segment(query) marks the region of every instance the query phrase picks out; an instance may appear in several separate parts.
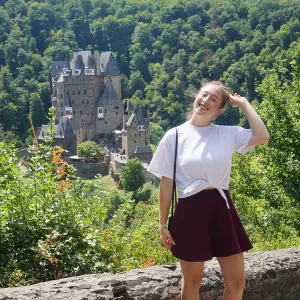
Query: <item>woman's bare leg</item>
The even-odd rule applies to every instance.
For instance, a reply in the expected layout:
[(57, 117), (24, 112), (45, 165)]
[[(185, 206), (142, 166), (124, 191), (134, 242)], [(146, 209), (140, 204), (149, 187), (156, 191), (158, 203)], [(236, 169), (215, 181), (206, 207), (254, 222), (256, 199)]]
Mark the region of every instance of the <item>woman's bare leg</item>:
[(244, 257), (243, 253), (238, 254), (226, 257), (219, 257), (217, 258), (221, 268), (225, 284), (225, 290), (223, 296), (223, 300), (241, 300), (243, 292), (245, 286), (244, 263)]
[(204, 263), (205, 262), (188, 262), (180, 259), (180, 263), (182, 272), (182, 283), (181, 300), (199, 300), (199, 289), (201, 285), (203, 275)]

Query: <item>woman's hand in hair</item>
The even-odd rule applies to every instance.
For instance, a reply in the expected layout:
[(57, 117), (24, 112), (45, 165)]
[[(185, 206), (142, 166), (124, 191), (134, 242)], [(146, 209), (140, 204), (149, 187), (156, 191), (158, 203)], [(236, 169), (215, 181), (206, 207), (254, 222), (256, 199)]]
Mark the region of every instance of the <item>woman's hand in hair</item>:
[(234, 95), (230, 95), (230, 98), (229, 96), (228, 101), (232, 107), (240, 107), (245, 104), (245, 103), (249, 101), (244, 97), (242, 97), (236, 93)]

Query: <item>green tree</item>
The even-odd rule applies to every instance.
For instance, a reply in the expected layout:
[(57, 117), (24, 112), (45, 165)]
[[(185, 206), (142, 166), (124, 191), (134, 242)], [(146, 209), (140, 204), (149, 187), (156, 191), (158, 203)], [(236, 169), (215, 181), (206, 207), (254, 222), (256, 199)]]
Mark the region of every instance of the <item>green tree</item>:
[(153, 122), (150, 122), (150, 131), (151, 133), (150, 138), (150, 142), (151, 144), (158, 145), (164, 134), (164, 132), (162, 128), (157, 124)]
[(77, 155), (82, 157), (91, 158), (98, 158), (104, 155), (104, 153), (99, 147), (96, 142), (92, 141), (85, 141), (77, 146)]
[(123, 188), (127, 191), (135, 191), (142, 187), (145, 182), (145, 176), (143, 172), (143, 168), (141, 164), (141, 162), (138, 158), (128, 159), (126, 166), (122, 167), (121, 171), (122, 177), (122, 184)]

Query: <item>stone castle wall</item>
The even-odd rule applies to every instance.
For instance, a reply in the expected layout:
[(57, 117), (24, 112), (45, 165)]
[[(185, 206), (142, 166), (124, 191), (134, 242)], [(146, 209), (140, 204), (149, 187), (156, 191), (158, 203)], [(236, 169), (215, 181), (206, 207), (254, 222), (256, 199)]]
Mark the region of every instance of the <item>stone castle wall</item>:
[[(0, 289), (0, 300), (53, 300), (55, 299), (74, 300), (166, 300), (179, 299), (180, 288), (181, 284), (181, 273), (179, 264), (168, 265), (152, 267), (145, 269), (138, 269), (114, 275), (109, 273), (101, 274), (87, 275), (56, 280), (25, 287), (11, 288)], [(294, 248), (268, 252), (262, 252), (245, 255), (245, 266), (246, 286), (242, 300), (300, 300), (300, 248)], [(221, 300), (224, 287), (220, 268), (215, 259), (206, 263), (202, 285), (200, 289), (200, 294), (201, 300)]]
[(104, 176), (107, 175), (108, 175), (109, 163), (101, 162), (103, 163), (89, 163), (73, 162), (69, 162), (69, 164), (73, 165), (76, 169), (76, 176), (77, 176), (83, 179), (94, 179), (96, 175), (100, 174)]
[(124, 106), (122, 105), (106, 105), (104, 109), (104, 118), (102, 119), (98, 119), (97, 117), (96, 126), (96, 132), (106, 133), (110, 133), (117, 129), (117, 126), (120, 130), (121, 129), (120, 127), (122, 122), (124, 111)]

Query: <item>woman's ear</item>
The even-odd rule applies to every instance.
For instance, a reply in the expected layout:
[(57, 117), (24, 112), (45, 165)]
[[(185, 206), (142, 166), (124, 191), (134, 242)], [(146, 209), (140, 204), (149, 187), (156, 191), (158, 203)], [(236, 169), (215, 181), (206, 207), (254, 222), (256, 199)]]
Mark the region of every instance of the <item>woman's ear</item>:
[(222, 114), (223, 110), (223, 108), (219, 108), (217, 113), (216, 116), (220, 116), (218, 115)]

